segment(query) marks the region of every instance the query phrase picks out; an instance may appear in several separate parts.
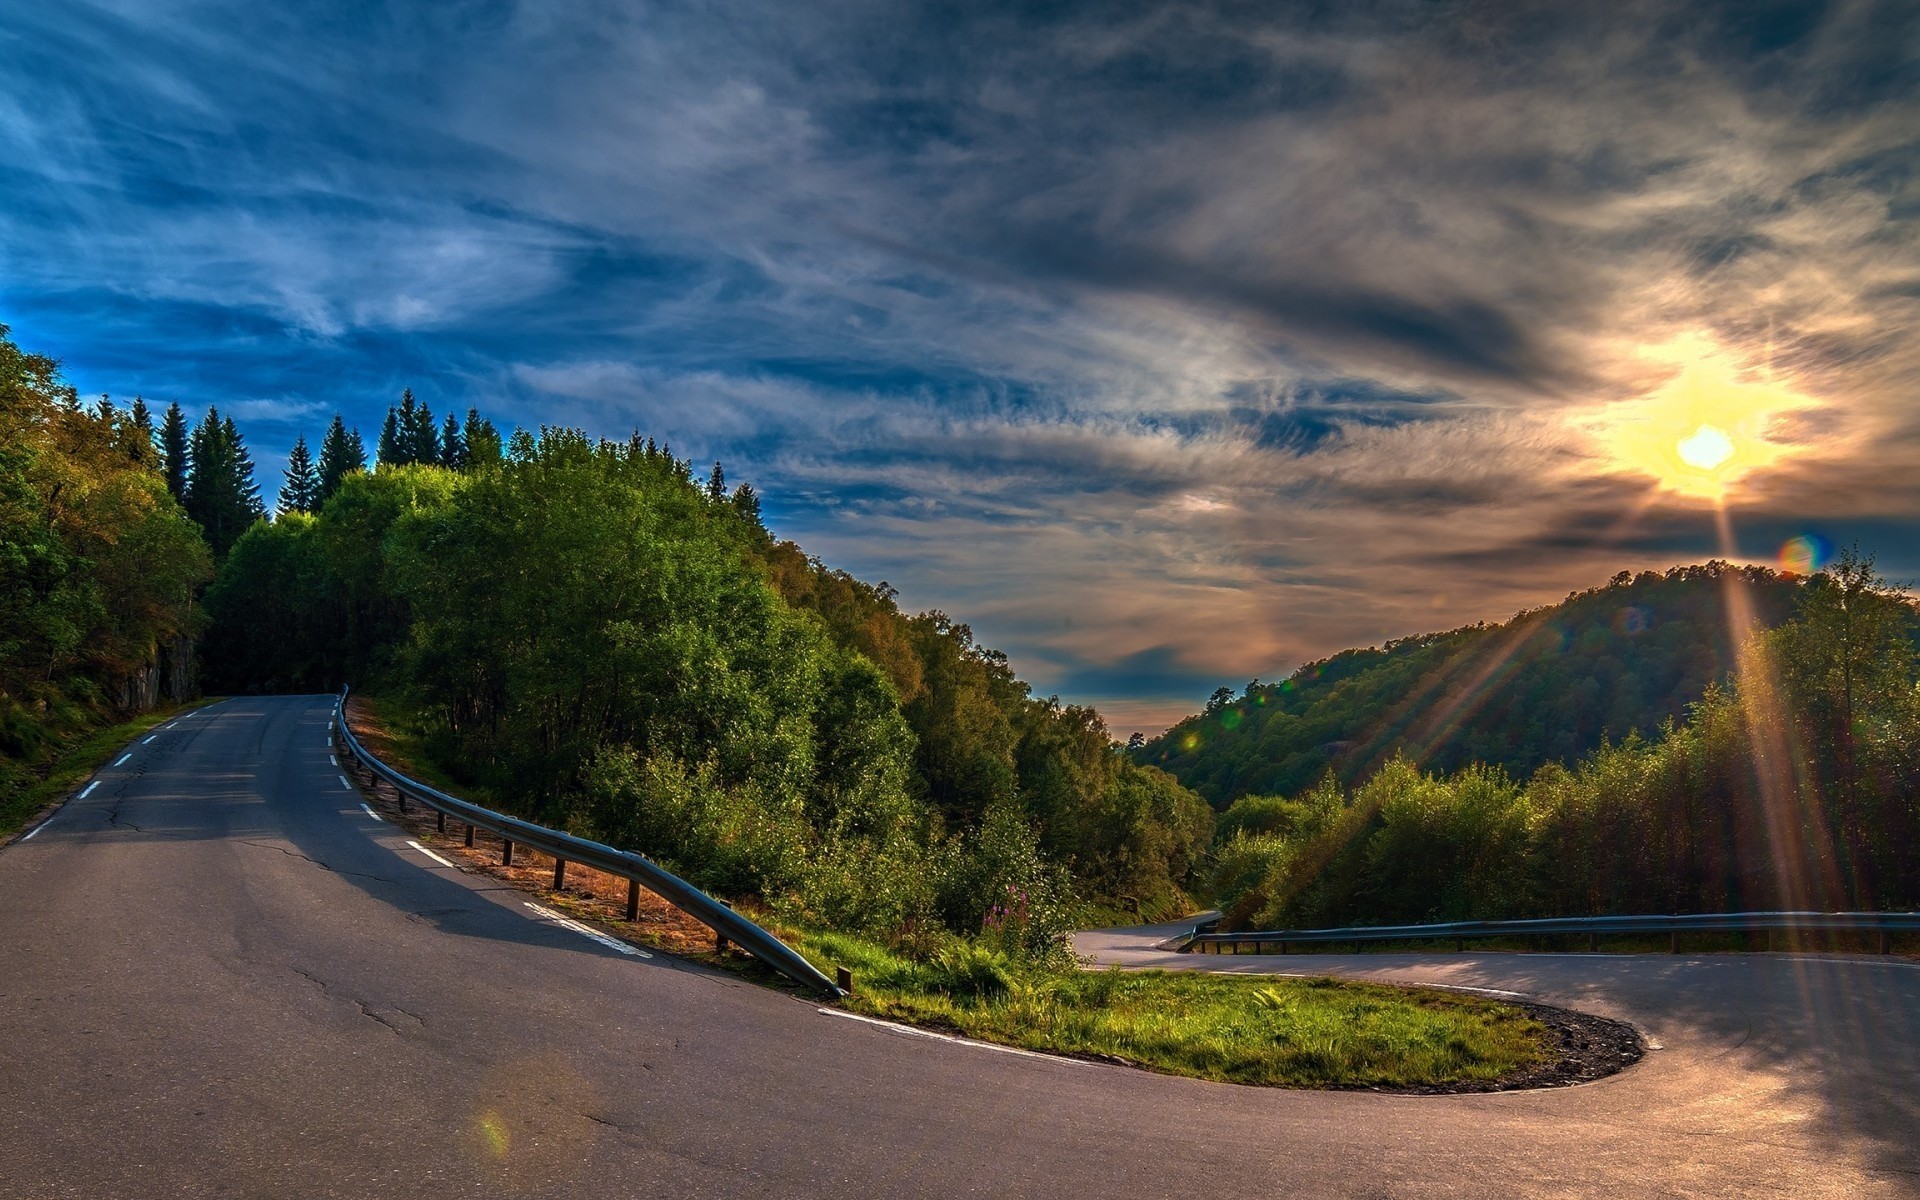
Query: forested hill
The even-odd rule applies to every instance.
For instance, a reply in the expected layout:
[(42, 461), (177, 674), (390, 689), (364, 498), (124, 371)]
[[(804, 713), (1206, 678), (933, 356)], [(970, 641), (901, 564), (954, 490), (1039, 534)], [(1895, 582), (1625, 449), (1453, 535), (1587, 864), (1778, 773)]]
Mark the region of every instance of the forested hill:
[(1331, 769), (1343, 783), (1358, 782), (1400, 753), (1424, 768), (1447, 773), (1473, 763), (1497, 764), (1522, 779), (1547, 762), (1572, 763), (1608, 739), (1654, 734), (1670, 719), (1678, 719), (1734, 666), (1726, 589), (1743, 588), (1760, 623), (1773, 627), (1790, 616), (1797, 585), (1792, 576), (1718, 562), (1632, 576), (1623, 571), (1607, 584), (1495, 625), (1479, 625), (1388, 642), (1384, 647), (1350, 650), (1301, 668), (1282, 683), (1249, 685), (1245, 695), (1217, 692), (1205, 710), (1134, 750), (1137, 761), (1162, 767), (1221, 809), (1245, 794), (1293, 794), (1315, 784)]

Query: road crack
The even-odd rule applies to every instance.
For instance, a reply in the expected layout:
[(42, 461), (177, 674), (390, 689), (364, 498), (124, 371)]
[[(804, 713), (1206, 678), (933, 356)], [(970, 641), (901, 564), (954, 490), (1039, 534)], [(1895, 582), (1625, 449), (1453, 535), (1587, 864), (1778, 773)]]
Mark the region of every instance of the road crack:
[(274, 843), (243, 839), (241, 844), (262, 848), (271, 849), (318, 867), (328, 872), (344, 876), (368, 879), (384, 883), (393, 883), (393, 880), (383, 876), (337, 868), (302, 853)]
[(291, 966), (291, 970), (318, 988), (323, 998), (351, 1004), (360, 1015), (399, 1036), (404, 1034), (407, 1028), (389, 1017), (388, 1013), (397, 1014), (413, 1022), (414, 1027), (423, 1028), (428, 1024), (423, 1016), (392, 1004), (378, 1005), (357, 997), (337, 995), (329, 984), (313, 973), (297, 966)]

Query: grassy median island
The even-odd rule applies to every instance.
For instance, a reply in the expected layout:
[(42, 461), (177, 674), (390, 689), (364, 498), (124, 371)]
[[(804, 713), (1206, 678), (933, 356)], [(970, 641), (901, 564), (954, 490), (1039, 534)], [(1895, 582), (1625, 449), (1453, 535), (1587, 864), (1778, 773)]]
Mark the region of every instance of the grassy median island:
[(1022, 970), (977, 943), (957, 941), (918, 961), (856, 937), (818, 932), (798, 935), (799, 948), (818, 963), (845, 965), (855, 974), (856, 994), (843, 1004), (851, 1011), (1033, 1050), (1112, 1058), (1166, 1073), (1263, 1086), (1417, 1088), (1493, 1082), (1548, 1060), (1547, 1029), (1519, 1008), (1441, 992), (1343, 981), (1161, 971)]

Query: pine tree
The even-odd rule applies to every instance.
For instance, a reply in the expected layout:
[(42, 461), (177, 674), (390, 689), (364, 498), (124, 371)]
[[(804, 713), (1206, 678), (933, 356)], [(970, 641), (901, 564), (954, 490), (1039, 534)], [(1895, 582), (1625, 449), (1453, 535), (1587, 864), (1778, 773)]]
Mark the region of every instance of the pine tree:
[(723, 501), (727, 498), (727, 493), (724, 474), (721, 464), (716, 460), (706, 486), (706, 493), (709, 499), (716, 502)]
[(761, 511), (759, 496), (750, 484), (743, 483), (736, 488), (731, 499), (732, 507), (745, 519), (756, 526), (760, 523)]
[(440, 464), (450, 469), (459, 470), (465, 468), (467, 457), (466, 445), (462, 436), (460, 424), (454, 414), (449, 412), (445, 419), (440, 437)]
[(285, 473), (285, 482), (278, 496), (278, 511), (283, 514), (290, 512), (312, 512), (319, 504), (320, 478), (304, 438), (301, 434), (290, 452)]
[(396, 409), (390, 406), (384, 420), (377, 444), (377, 465), (388, 466), (404, 465), (405, 448), (400, 430), (399, 418)]
[(182, 500), (186, 491), (189, 466), (189, 436), (187, 423), (178, 402), (170, 404), (164, 416), (160, 434), (160, 450), (167, 488), (176, 501)]
[(439, 464), (441, 457), (438, 434), (430, 408), (423, 403), (414, 403), (410, 389), (404, 393), (401, 420), (401, 435), (406, 445), (406, 460), (411, 463), (426, 465)]
[(357, 431), (348, 432), (341, 417), (336, 414), (323, 438), (318, 467), (318, 487), (313, 506), (316, 511), (333, 495), (346, 475), (366, 468), (365, 452)]
[(129, 417), (134, 439), (132, 454), (134, 461), (151, 465), (157, 460), (158, 452), (155, 442), (155, 431), (150, 410), (145, 404), (143, 399), (137, 395), (130, 410)]
[(210, 406), (201, 423), (194, 429), (190, 439), (189, 454), (192, 466), (182, 500), (189, 516), (199, 523), (216, 558), (221, 558), (254, 521), (265, 515), (253, 477), (253, 464), (234, 422)]
[(482, 417), (475, 408), (470, 408), (467, 413), (462, 435), (465, 465), (474, 466), (497, 465), (501, 459), (503, 447), (500, 435), (492, 422)]

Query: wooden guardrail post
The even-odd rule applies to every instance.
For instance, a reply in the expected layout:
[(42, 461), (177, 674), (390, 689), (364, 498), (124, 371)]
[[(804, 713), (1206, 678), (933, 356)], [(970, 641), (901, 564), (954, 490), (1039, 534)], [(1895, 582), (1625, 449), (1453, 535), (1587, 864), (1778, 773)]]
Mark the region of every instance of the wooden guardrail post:
[(563, 858), (556, 858), (554, 870), (552, 889), (557, 892), (564, 889), (566, 862)]
[(513, 860), (513, 856), (514, 844), (510, 838), (503, 837), (502, 865), (508, 867), (512, 866)]
[(638, 879), (630, 879), (629, 884), (626, 908), (626, 920), (630, 922), (638, 920), (640, 885)]

